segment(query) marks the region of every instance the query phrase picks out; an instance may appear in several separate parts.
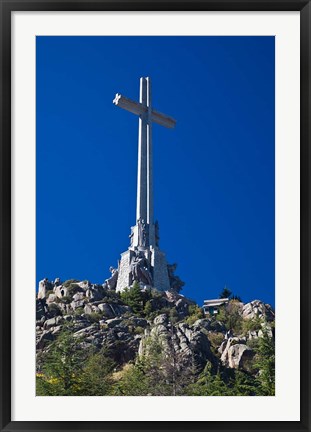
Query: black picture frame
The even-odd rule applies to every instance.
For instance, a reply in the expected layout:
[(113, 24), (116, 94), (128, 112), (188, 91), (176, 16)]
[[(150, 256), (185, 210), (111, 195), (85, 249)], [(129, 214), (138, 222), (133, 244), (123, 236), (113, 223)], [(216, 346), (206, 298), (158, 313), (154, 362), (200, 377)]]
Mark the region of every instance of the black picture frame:
[[(226, 431), (241, 430), (274, 431), (278, 430), (311, 431), (310, 420), (310, 294), (310, 196), (310, 97), (311, 93), (310, 80), (311, 73), (310, 34), (311, 13), (310, 1), (298, 0), (217, 0), (187, 1), (109, 0), (100, 0), (90, 1), (80, 0), (66, 1), (36, 0), (30, 1), (0, 0), (1, 25), (1, 139), (0, 147), (1, 175), (1, 233), (0, 306), (1, 310), (0, 347), (1, 362), (0, 369), (0, 419), (1, 431), (66, 431), (70, 430), (85, 431), (115, 431), (146, 430), (159, 431), (174, 430), (185, 431), (191, 430)], [(301, 420), (297, 422), (256, 422), (228, 422), (224, 421), (212, 422), (125, 422), (121, 421), (111, 422), (60, 422), (35, 422), (11, 421), (11, 289), (11, 118), (11, 12), (16, 11), (111, 11), (119, 11), (300, 11), (300, 42), (301, 46), (300, 61), (300, 81), (301, 85), (300, 98), (301, 117), (300, 124), (301, 137), (300, 146), (301, 190), (301, 230), (300, 234), (301, 254), (301, 282), (300, 286), (301, 298), (300, 308), (301, 314), (301, 332), (300, 336), (301, 348), (300, 358), (301, 362), (300, 390), (301, 404), (300, 408)]]

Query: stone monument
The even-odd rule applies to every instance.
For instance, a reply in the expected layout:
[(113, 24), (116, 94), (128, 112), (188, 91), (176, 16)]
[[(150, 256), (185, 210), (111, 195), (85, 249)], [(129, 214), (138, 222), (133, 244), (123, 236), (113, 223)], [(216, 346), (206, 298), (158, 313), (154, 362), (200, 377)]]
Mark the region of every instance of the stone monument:
[(173, 275), (172, 266), (168, 266), (165, 255), (159, 248), (159, 223), (154, 221), (153, 206), (153, 178), (152, 143), (152, 124), (156, 123), (168, 128), (175, 128), (175, 120), (153, 109), (151, 97), (151, 83), (150, 78), (141, 77), (140, 82), (140, 101), (136, 102), (117, 93), (113, 101), (115, 105), (139, 116), (138, 163), (137, 186), (136, 223), (131, 229), (129, 249), (121, 254), (117, 272), (116, 290), (121, 291), (130, 286), (137, 280), (142, 288), (151, 287), (163, 291), (173, 288), (179, 290), (184, 284), (178, 277)]

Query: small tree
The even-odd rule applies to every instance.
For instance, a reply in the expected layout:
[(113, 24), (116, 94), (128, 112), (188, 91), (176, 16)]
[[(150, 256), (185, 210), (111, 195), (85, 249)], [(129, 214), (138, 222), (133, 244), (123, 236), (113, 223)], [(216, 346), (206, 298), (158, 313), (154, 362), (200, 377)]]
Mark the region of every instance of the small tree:
[(223, 379), (222, 375), (218, 370), (217, 374), (213, 374), (213, 366), (208, 362), (204, 370), (200, 375), (197, 381), (193, 384), (191, 384), (187, 387), (186, 392), (187, 395), (202, 396), (230, 396), (235, 395), (233, 391), (227, 384)]
[(144, 309), (144, 313), (147, 318), (150, 314), (151, 314), (153, 310), (151, 301), (150, 300), (146, 300), (148, 301), (145, 303)]
[(265, 328), (263, 331), (263, 336), (259, 340), (259, 345), (257, 353), (258, 355), (258, 359), (255, 365), (259, 370), (258, 377), (258, 382), (260, 386), (260, 393), (263, 395), (275, 395), (275, 343), (274, 338), (269, 336), (267, 331)]
[(232, 292), (225, 286), (221, 293), (220, 292), (219, 298), (221, 299), (226, 298), (230, 298), (230, 297), (232, 294)]
[(92, 396), (99, 396), (106, 395), (110, 394), (112, 385), (111, 373), (112, 373), (114, 366), (113, 361), (108, 357), (104, 351), (96, 353), (91, 353), (87, 359), (83, 367), (77, 392), (79, 395)]
[(230, 383), (232, 387), (233, 392), (235, 396), (253, 396), (258, 394), (258, 386), (255, 379), (250, 375), (238, 370), (234, 370), (234, 377), (231, 381)]
[(198, 305), (189, 305), (188, 312), (189, 310), (189, 315), (186, 320), (186, 323), (189, 325), (193, 325), (195, 321), (204, 318), (203, 311)]
[(228, 305), (224, 305), (219, 308), (217, 319), (222, 322), (225, 326), (227, 330), (232, 330), (233, 334), (238, 335), (242, 330), (243, 320), (240, 314), (239, 309), (239, 305), (235, 302), (234, 301), (230, 301)]
[(130, 289), (126, 288), (121, 294), (121, 300), (129, 306), (131, 307), (134, 313), (141, 313), (143, 308), (143, 294), (137, 281), (135, 281), (133, 285)]
[(129, 365), (126, 369), (122, 374), (121, 379), (114, 384), (112, 391), (112, 395), (119, 396), (147, 396), (150, 390), (150, 385), (149, 380), (143, 368), (138, 364)]
[(61, 396), (74, 395), (78, 393), (79, 382), (83, 363), (87, 357), (87, 353), (79, 348), (80, 339), (73, 337), (71, 329), (65, 329), (59, 336), (56, 341), (51, 344), (48, 351), (42, 358), (42, 374), (39, 374), (37, 381), (37, 395)]

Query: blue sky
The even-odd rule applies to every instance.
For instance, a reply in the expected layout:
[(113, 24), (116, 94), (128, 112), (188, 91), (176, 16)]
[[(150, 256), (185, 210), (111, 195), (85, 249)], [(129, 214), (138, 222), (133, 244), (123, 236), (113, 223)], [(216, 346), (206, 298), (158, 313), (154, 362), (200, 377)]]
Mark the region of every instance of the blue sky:
[(225, 285), (245, 302), (257, 298), (274, 305), (274, 215), (275, 190), (274, 185), (274, 93), (274, 37), (37, 37), (36, 94), (37, 104), (37, 189), (36, 193), (37, 215), (37, 278), (87, 279), (94, 283), (102, 283), (109, 275), (109, 265), (116, 266), (121, 253), (128, 249), (130, 226), (135, 224), (138, 120), (136, 116), (113, 105), (112, 100), (117, 92), (135, 100), (139, 99), (139, 77), (151, 76), (154, 108), (177, 119), (176, 129), (170, 130), (157, 125), (153, 126), (155, 215), (160, 227), (160, 247), (166, 254), (169, 263), (178, 262), (177, 273), (186, 284), (182, 293), (201, 304), (204, 299), (217, 297)]

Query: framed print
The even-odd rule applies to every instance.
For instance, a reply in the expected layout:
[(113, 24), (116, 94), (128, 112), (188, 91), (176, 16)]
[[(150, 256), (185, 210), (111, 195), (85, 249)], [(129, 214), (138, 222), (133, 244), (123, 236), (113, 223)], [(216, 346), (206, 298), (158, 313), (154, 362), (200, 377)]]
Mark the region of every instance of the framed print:
[(1, 148), (2, 173), (1, 338), (1, 430), (150, 430), (175, 428), (182, 430), (309, 430), (309, 197), (309, 158), (310, 2), (214, 2), (206, 0), (202, 3), (118, 2), (2, 2), (2, 125)]

